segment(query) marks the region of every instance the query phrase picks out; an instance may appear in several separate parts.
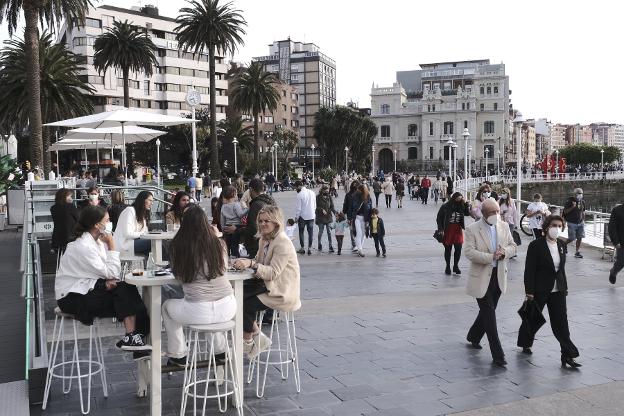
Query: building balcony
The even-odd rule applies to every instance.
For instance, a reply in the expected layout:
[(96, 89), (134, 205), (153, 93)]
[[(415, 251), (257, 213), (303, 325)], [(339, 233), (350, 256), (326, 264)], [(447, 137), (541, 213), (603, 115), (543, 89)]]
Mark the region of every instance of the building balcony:
[(440, 141), (446, 141), (451, 140), (455, 141), (456, 139), (455, 135), (453, 134), (442, 134), (440, 137)]
[(494, 140), (498, 138), (500, 136), (498, 136), (494, 133), (482, 133), (481, 136), (481, 140), (484, 141)]
[(388, 143), (392, 141), (392, 138), (390, 137), (378, 137), (376, 140), (377, 142), (382, 143)]
[(405, 141), (409, 142), (414, 143), (414, 142), (419, 143), (422, 141), (422, 137), (420, 136), (407, 136), (405, 140)]

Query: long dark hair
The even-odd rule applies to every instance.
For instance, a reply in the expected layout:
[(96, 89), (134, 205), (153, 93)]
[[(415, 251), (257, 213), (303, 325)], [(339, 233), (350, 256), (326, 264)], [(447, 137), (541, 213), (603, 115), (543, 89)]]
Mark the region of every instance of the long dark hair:
[(362, 184), (360, 184), (357, 190), (358, 194), (359, 193), (361, 200), (362, 201), (366, 201), (370, 198), (370, 194), (366, 185)]
[(73, 232), (72, 241), (82, 236), (86, 232), (90, 231), (93, 227), (103, 219), (107, 212), (103, 207), (99, 206), (86, 205), (80, 212), (79, 218), (74, 228)]
[(145, 208), (145, 201), (153, 194), (148, 191), (141, 191), (137, 196), (135, 200), (132, 205), (135, 210), (136, 215), (136, 219), (138, 223), (143, 223), (144, 220), (148, 226), (149, 225), (150, 219), (150, 211)]
[(72, 194), (72, 191), (66, 188), (61, 188), (56, 192), (55, 197), (55, 204), (58, 205), (62, 205), (66, 203), (66, 198)]
[(172, 202), (172, 210), (176, 219), (181, 222), (183, 212), (181, 208), (180, 207), (180, 202), (182, 198), (186, 196), (190, 198), (189, 194), (183, 191), (180, 191), (176, 193)]
[(209, 224), (207, 216), (201, 207), (194, 205), (185, 211), (180, 228), (169, 246), (169, 253), (173, 271), (177, 279), (184, 283), (189, 283), (195, 280), (201, 273), (208, 281), (224, 274), (226, 269), (224, 245)]

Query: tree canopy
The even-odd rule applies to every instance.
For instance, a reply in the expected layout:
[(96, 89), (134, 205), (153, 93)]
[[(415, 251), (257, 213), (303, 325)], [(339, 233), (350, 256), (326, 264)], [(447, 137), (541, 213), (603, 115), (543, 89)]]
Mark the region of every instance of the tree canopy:
[(604, 150), (604, 163), (610, 163), (616, 161), (620, 158), (621, 150), (614, 146), (598, 146), (588, 143), (579, 143), (572, 145), (566, 146), (560, 149), (559, 156), (566, 159), (567, 164), (574, 164), (601, 163), (601, 150)]

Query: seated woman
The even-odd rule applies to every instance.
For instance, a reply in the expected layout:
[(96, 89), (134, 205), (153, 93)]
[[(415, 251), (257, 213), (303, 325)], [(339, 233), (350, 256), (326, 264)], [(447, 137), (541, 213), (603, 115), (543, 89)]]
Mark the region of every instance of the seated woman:
[[(181, 282), (184, 293), (184, 299), (170, 299), (164, 302), (162, 309), (165, 328), (167, 333), (167, 350), (170, 363), (181, 366), (186, 365), (186, 344), (182, 325), (197, 324), (209, 324), (229, 321), (234, 318), (237, 305), (230, 282), (225, 277), (227, 266), (227, 258), (224, 245), (215, 232), (215, 228), (210, 225), (206, 215), (201, 207), (194, 205), (185, 211), (180, 228), (169, 247), (170, 259), (174, 276)], [(222, 336), (215, 339), (215, 352), (220, 353), (225, 352), (225, 341)]]
[(81, 212), (74, 234), (75, 240), (69, 243), (64, 254), (61, 258), (55, 281), (55, 294), (58, 306), (63, 312), (73, 314), (77, 320), (86, 325), (91, 325), (95, 317), (115, 317), (124, 323), (126, 334), (116, 345), (123, 350), (139, 351), (152, 349), (144, 341), (144, 336), (148, 335), (149, 325), (147, 311), (135, 286), (127, 284), (118, 280), (121, 269), (119, 253), (115, 248), (108, 214), (104, 208), (97, 206), (87, 206)]
[(147, 255), (151, 250), (151, 244), (150, 240), (140, 238), (142, 234), (147, 233), (150, 216), (150, 211), (153, 201), (153, 195), (148, 191), (141, 191), (136, 198), (132, 205), (123, 210), (119, 218), (114, 237), (115, 244), (118, 248), (120, 252), (131, 253), (138, 255)]
[(256, 312), (269, 309), (276, 309), (282, 311), (297, 311), (300, 307), (300, 270), (296, 252), (294, 246), (284, 231), (284, 219), (281, 210), (277, 206), (265, 205), (258, 213), (257, 222), (259, 230), (259, 248), (255, 259), (237, 259), (232, 265), (237, 269), (251, 268), (258, 280), (245, 282), (255, 282), (245, 286), (243, 319), (244, 339), (243, 350), (251, 360), (270, 346), (270, 339), (261, 332), (255, 321)]
[(100, 196), (100, 189), (95, 186), (90, 186), (87, 191), (87, 199), (80, 202), (80, 207), (81, 209), (87, 206), (100, 206), (106, 209), (107, 205), (106, 203)]
[(50, 209), (52, 216), (54, 225), (51, 242), (52, 248), (57, 251), (63, 252), (69, 241), (78, 218), (78, 209), (73, 205), (72, 191), (65, 188), (61, 188), (56, 192), (55, 199), (55, 203)]
[(180, 226), (182, 219), (182, 215), (184, 211), (190, 203), (190, 198), (189, 194), (183, 191), (181, 191), (176, 193), (174, 198), (172, 202), (172, 206), (170, 210), (165, 217), (165, 221), (167, 225), (171, 224), (176, 226)]
[(111, 205), (107, 208), (109, 215), (110, 220), (113, 225), (113, 231), (117, 230), (116, 229), (118, 220), (120, 215), (127, 206), (125, 202), (124, 193), (120, 190), (116, 189), (111, 192)]

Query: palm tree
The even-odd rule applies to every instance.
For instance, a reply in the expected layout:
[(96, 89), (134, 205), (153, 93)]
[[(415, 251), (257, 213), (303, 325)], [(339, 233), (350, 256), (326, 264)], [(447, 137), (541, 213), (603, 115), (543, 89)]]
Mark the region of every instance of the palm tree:
[[(76, 55), (71, 52), (62, 44), (55, 44), (50, 33), (44, 32), (40, 37), (37, 48), (39, 55), (38, 59), (41, 68), (39, 89), (41, 98), (40, 107), (43, 122), (50, 122), (89, 114), (93, 111), (93, 107), (87, 96), (95, 91), (91, 85), (82, 80), (78, 73), (83, 69), (78, 62)], [(28, 59), (25, 42), (19, 38), (5, 42), (6, 46), (0, 53), (0, 125), (6, 131), (15, 131), (21, 127), (27, 125), (32, 110), (27, 79), (29, 74), (23, 70), (28, 64)], [(50, 140), (49, 130), (45, 129), (42, 134), (43, 142), (43, 167), (46, 174), (50, 171), (50, 159), (48, 151)]]
[(180, 9), (180, 15), (176, 20), (178, 24), (176, 28), (178, 42), (185, 52), (192, 50), (198, 59), (203, 51), (208, 50), (209, 60), (210, 102), (210, 127), (211, 167), (213, 177), (220, 177), (220, 168), (218, 154), (216, 118), (216, 92), (215, 57), (217, 49), (223, 54), (234, 53), (238, 45), (244, 44), (242, 37), (246, 32), (243, 28), (247, 23), (238, 10), (232, 8), (232, 2), (221, 5), (218, 0), (192, 0), (189, 7)]
[(143, 72), (149, 78), (153, 73), (153, 67), (157, 62), (154, 52), (156, 47), (148, 35), (127, 21), (115, 21), (113, 27), (103, 34), (97, 37), (94, 44), (94, 66), (100, 74), (111, 68), (120, 69), (122, 73), (124, 96), (124, 107), (130, 108), (129, 85), (129, 72)]
[(218, 124), (218, 130), (221, 129), (220, 133), (226, 143), (222, 144), (225, 146), (231, 145), (234, 138), (236, 138), (238, 142), (238, 148), (247, 152), (251, 152), (253, 148), (253, 131), (251, 126), (245, 126), (242, 117), (232, 117), (222, 120)]
[(21, 12), (24, 12), (25, 28), (24, 32), (26, 60), (25, 70), (30, 112), (28, 118), (30, 131), (31, 151), (31, 158), (34, 166), (41, 166), (43, 161), (42, 121), (39, 67), (39, 33), (38, 26), (39, 22), (46, 22), (52, 30), (63, 21), (67, 22), (68, 27), (72, 28), (76, 22), (83, 22), (87, 10), (92, 4), (92, 0), (0, 0), (0, 24), (7, 20), (9, 35), (12, 37), (19, 24)]
[(259, 123), (259, 114), (266, 109), (271, 112), (275, 110), (279, 104), (280, 100), (280, 94), (276, 87), (279, 81), (276, 74), (265, 71), (263, 65), (259, 62), (252, 62), (248, 68), (242, 68), (238, 73), (232, 83), (231, 104), (238, 110), (244, 113), (253, 115), (254, 119), (254, 160), (258, 161)]

